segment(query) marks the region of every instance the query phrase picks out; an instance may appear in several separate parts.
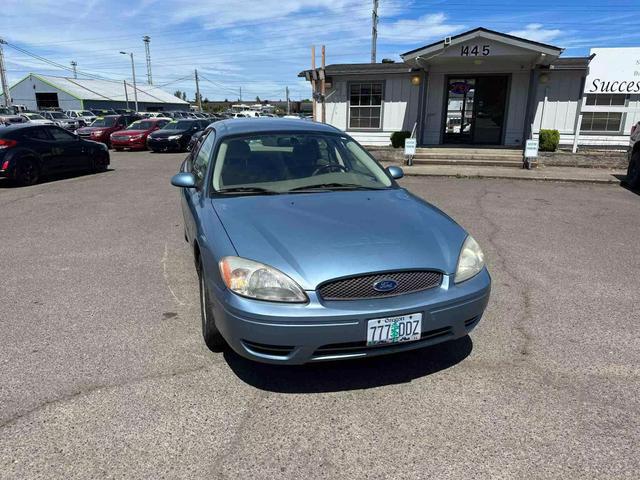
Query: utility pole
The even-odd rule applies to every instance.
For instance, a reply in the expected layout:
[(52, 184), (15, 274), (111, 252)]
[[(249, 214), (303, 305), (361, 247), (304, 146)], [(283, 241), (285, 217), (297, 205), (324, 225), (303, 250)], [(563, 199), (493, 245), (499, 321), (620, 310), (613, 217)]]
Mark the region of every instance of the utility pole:
[(322, 72), (321, 81), (321, 107), (322, 105), (321, 119), (322, 123), (326, 123), (325, 99), (325, 57), (326, 59), (325, 52), (325, 45), (322, 45), (321, 54), (321, 74)]
[(129, 101), (127, 89), (127, 84), (125, 79), (124, 82), (124, 89), (126, 104), (126, 108), (128, 111), (129, 107)]
[(147, 75), (148, 84), (151, 85), (153, 84), (152, 79), (151, 67), (150, 44), (150, 38), (147, 34), (143, 38), (143, 43), (144, 41), (146, 59)]
[(378, 8), (379, 0), (373, 0), (372, 23), (372, 31), (371, 54), (371, 63), (376, 63), (376, 56), (377, 36), (378, 14)]
[(0, 37), (0, 81), (3, 93), (4, 93), (4, 100), (5, 106), (9, 107), (12, 106), (12, 100), (7, 81), (5, 64), (4, 59), (3, 49), (2, 45), (7, 43)]
[(312, 112), (313, 120), (316, 121), (316, 79), (315, 81), (316, 75), (316, 64), (315, 45), (312, 45), (311, 50), (311, 56), (312, 62), (311, 60), (312, 73), (311, 77), (312, 91)]
[(287, 115), (290, 115), (291, 112), (290, 105), (289, 89), (288, 86), (286, 86), (285, 91), (286, 95), (287, 111)]
[(196, 101), (197, 101), (200, 112), (202, 112), (202, 104), (200, 92), (199, 87), (199, 82), (197, 69), (195, 69), (195, 74), (196, 94)]
[(70, 63), (72, 67), (74, 79), (77, 79), (77, 71), (76, 66), (77, 68), (77, 62), (75, 61), (71, 61)]
[[(132, 73), (133, 81), (134, 95), (135, 107), (135, 111), (138, 112), (139, 110), (138, 105), (137, 88), (135, 72), (135, 67), (134, 63), (133, 54), (131, 51), (128, 55), (129, 55), (130, 55), (131, 61)], [(121, 54), (127, 55), (127, 53), (127, 52), (120, 51), (120, 55)]]
[(242, 102), (242, 88), (240, 85), (239, 90), (239, 102)]

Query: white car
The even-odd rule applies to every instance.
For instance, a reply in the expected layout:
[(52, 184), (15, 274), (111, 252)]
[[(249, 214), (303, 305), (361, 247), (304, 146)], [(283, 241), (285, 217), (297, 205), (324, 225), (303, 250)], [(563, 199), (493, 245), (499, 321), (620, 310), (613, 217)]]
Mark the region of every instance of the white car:
[(80, 127), (80, 121), (77, 119), (72, 119), (68, 117), (61, 111), (51, 110), (53, 111), (43, 111), (39, 112), (44, 118), (53, 121), (57, 125), (62, 128), (73, 131)]
[(64, 112), (66, 116), (72, 119), (78, 120), (80, 124), (89, 125), (98, 117), (90, 111), (86, 110), (69, 110)]
[(47, 119), (37, 113), (29, 112), (21, 113), (19, 115), (27, 120), (27, 122), (46, 125), (56, 125), (53, 121)]

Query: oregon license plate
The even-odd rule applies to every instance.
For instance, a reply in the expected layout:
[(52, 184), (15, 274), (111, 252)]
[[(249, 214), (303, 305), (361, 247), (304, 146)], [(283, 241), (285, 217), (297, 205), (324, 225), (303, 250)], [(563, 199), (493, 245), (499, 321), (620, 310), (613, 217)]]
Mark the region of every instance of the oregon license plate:
[(376, 319), (369, 320), (367, 324), (367, 346), (415, 341), (420, 339), (422, 315), (421, 313), (414, 313), (401, 316)]

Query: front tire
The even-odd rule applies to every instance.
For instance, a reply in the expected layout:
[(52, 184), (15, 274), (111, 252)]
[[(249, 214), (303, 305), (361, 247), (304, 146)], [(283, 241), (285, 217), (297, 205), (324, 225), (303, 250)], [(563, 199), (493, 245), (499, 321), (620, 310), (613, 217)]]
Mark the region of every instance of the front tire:
[(201, 313), (202, 333), (204, 341), (208, 348), (215, 352), (220, 352), (225, 344), (224, 339), (216, 327), (210, 304), (208, 290), (206, 287), (205, 273), (203, 267), (202, 261), (200, 259), (197, 266), (199, 281), (199, 286)]
[(634, 189), (640, 189), (640, 149), (633, 154), (629, 164), (626, 177), (625, 182), (628, 186)]

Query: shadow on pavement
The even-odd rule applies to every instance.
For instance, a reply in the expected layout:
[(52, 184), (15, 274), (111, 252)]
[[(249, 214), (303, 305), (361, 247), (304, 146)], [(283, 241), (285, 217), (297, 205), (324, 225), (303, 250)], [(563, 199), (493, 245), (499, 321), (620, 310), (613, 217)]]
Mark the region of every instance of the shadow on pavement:
[(314, 393), (344, 391), (370, 388), (396, 384), (407, 383), (417, 378), (433, 374), (456, 365), (463, 360), (471, 353), (473, 346), (472, 339), (468, 335), (459, 339), (433, 346), (401, 353), (364, 359), (320, 363), (297, 366), (262, 364), (243, 358), (230, 349), (225, 349), (224, 356), (228, 364), (237, 376), (246, 383), (262, 390), (283, 393)]
[[(87, 171), (79, 171), (48, 175), (40, 179), (36, 184), (31, 186), (39, 185), (67, 179), (84, 177), (104, 174), (115, 170), (109, 167), (108, 169), (99, 172)], [(13, 188), (18, 189), (27, 187), (16, 185), (7, 179), (0, 179), (0, 189)]]

